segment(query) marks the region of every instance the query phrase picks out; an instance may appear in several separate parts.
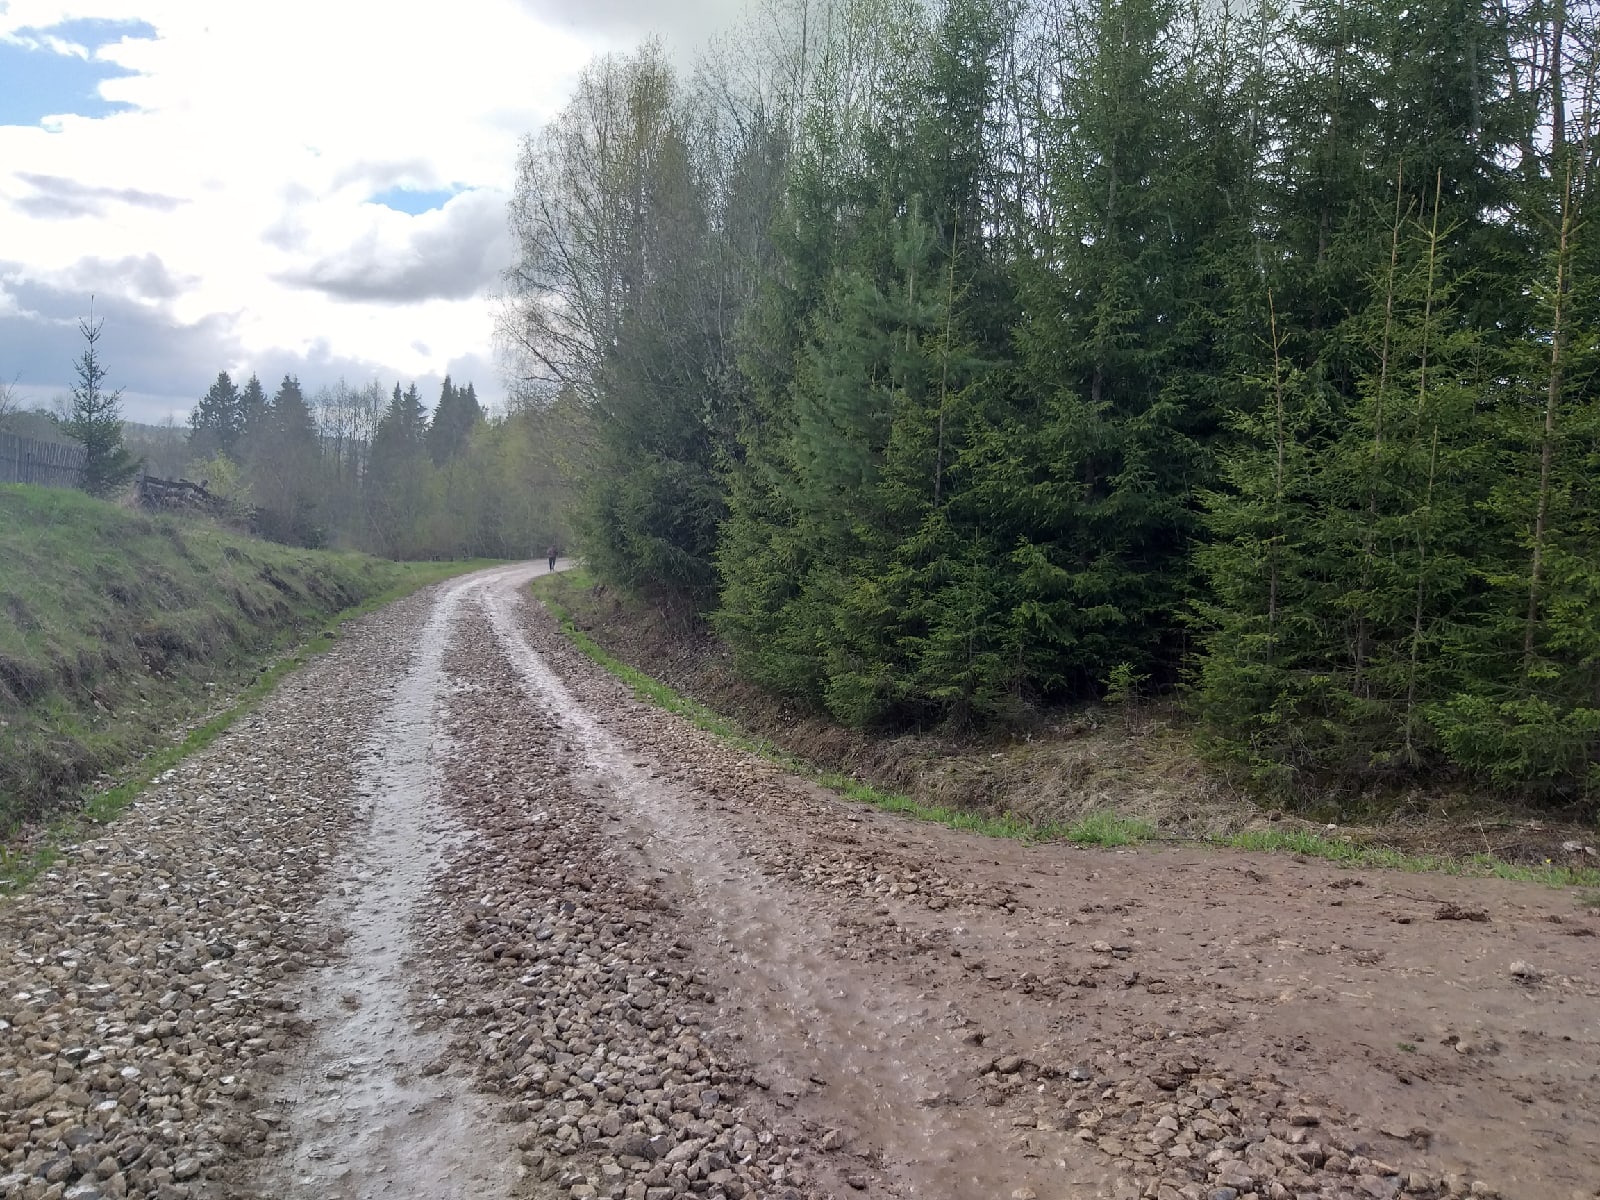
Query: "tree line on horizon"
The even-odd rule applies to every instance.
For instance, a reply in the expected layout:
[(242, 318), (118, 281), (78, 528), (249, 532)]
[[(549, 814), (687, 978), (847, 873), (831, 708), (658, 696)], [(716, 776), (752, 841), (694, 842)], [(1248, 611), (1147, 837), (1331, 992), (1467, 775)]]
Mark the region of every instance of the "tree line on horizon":
[(568, 471), (561, 458), (571, 444), (552, 436), (560, 414), (519, 404), (500, 417), (486, 413), (471, 382), (457, 387), (447, 375), (431, 412), (414, 384), (387, 392), (376, 380), (357, 389), (342, 379), (307, 396), (296, 375), (287, 375), (270, 396), (254, 374), (240, 386), (224, 370), (190, 413), (190, 471), (212, 490), (253, 506), (258, 533), (297, 545), (348, 545), (393, 558), (529, 557), (566, 536), (564, 516)]
[(91, 316), (79, 323), (85, 347), (73, 367), (78, 380), (54, 409), (24, 410), (9, 387), (0, 390), (0, 431), (24, 423), (30, 431), (83, 448), (80, 488), (108, 500), (124, 492), (141, 470), (185, 471), (232, 510), (232, 518), (268, 539), (305, 547), (346, 546), (397, 559), (529, 558), (567, 540), (574, 457), (581, 452), (583, 424), (571, 406), (514, 403), (505, 414), (487, 414), (470, 382), (458, 388), (447, 375), (433, 410), (426, 408), (415, 383), (388, 393), (375, 381), (356, 389), (342, 380), (307, 395), (296, 376), (288, 374), (270, 395), (254, 373), (241, 387), (223, 370), (191, 412), (187, 430), (173, 426), (173, 439), (130, 434), (121, 412), (121, 390), (107, 387), (108, 369), (98, 349), (104, 322)]
[(1593, 0), (1260, 0), (1242, 5), (1136, 0), (779, 0), (685, 74), (654, 43), (592, 63), (563, 112), (524, 144), (511, 216), (519, 250), (501, 317), (528, 395), (575, 405), (592, 426), (579, 519), (584, 553), (603, 580), (692, 602), (728, 641), (741, 675), (861, 727), (1004, 726), (1032, 706), (1138, 691), (1186, 694), (1212, 751), (1263, 781), (1386, 785), (1438, 774), (1549, 797), (1600, 792), (1600, 229), (1595, 229), (1599, 9)]

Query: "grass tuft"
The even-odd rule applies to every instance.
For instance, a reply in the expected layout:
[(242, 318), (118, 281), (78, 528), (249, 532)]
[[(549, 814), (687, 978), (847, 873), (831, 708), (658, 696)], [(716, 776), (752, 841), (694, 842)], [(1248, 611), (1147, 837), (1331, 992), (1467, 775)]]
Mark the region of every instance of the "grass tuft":
[(1106, 847), (1116, 847), (1140, 844), (1155, 838), (1156, 828), (1146, 822), (1122, 818), (1111, 812), (1101, 811), (1089, 814), (1069, 827), (1065, 835), (1068, 840), (1080, 845)]

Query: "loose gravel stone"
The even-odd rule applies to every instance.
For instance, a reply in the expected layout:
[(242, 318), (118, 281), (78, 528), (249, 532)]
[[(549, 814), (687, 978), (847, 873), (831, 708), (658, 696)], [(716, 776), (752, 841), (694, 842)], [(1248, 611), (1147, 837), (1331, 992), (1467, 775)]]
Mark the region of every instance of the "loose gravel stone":
[(283, 682), (269, 698), (209, 747), (161, 776), (113, 826), (74, 848), (28, 888), (0, 905), (0, 1098), (0, 1197), (219, 1197), (270, 1145), (271, 1125), (251, 1119), (251, 1108), (307, 1031), (293, 993), (301, 975), (336, 952), (337, 938), (311, 921), (324, 871), (351, 829), (352, 764), (358, 739), (411, 650), (409, 634), (432, 596), (422, 593), (354, 626), (334, 650)]
[[(120, 822), (76, 849), (0, 912), (0, 1199), (292, 1200), (376, 1185), (331, 1171), (309, 1192), (264, 1183), (305, 1144), (303, 1079), (330, 1095), (361, 1082), (309, 1035), (342, 1015), (391, 1014), (396, 1062), (433, 1089), (475, 1088), (497, 1125), (449, 1135), (506, 1157), (513, 1195), (611, 1200), (835, 1200), (842, 1195), (1081, 1196), (1104, 1200), (1353, 1200), (1498, 1194), (1450, 1145), (1450, 1114), (1393, 1109), (1359, 1119), (1291, 1065), (1319, 1048), (1295, 1033), (1233, 1036), (1333, 971), (1406, 982), (1377, 948), (1269, 928), (1271, 911), (1227, 944), (1166, 937), (1157, 904), (1096, 881), (1116, 856), (1074, 856), (1041, 900), (1031, 859), (1003, 873), (989, 844), (846, 805), (644, 704), (574, 651), (542, 613), (513, 599), (526, 570), (500, 569), (459, 586), (443, 630), (443, 673), (426, 702), (447, 739), (436, 770), (445, 858), (408, 906), (400, 991), (353, 982), (319, 999), (311, 972), (370, 953), (327, 900), (368, 886), (347, 856), (374, 830), (360, 752), (411, 666), (438, 589), (369, 618), (215, 744), (164, 776)], [(1418, 1042), (1459, 1080), (1504, 1061), (1508, 1036), (1455, 1018), (1457, 1030), (1407, 1023), (1394, 1077), (1409, 1085)], [(1563, 946), (1543, 943), (1537, 968), (1486, 971), (1520, 1002), (1588, 1003), (1596, 993)], [(1382, 896), (1341, 889), (1343, 921), (1370, 901), (1368, 920), (1400, 937)], [(1491, 921), (1460, 920), (1451, 937), (1516, 937), (1503, 903)]]

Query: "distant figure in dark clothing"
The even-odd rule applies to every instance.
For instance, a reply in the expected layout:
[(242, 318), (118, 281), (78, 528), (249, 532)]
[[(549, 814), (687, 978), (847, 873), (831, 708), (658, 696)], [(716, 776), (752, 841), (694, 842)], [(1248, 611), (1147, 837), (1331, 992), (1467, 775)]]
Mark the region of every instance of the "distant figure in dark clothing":
[(555, 570), (557, 557), (557, 547), (553, 544), (549, 547), (548, 556), (548, 569), (553, 572)]

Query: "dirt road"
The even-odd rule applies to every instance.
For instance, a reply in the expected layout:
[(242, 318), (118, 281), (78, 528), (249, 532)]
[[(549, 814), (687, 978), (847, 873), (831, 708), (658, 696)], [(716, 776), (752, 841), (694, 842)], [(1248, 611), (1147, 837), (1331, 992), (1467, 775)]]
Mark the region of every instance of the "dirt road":
[(1565, 1200), (1600, 1196), (1600, 922), (1568, 893), (1502, 882), (1345, 870), (1284, 856), (1029, 847), (928, 827), (835, 799), (634, 700), (573, 650), (522, 594), (531, 566), (467, 576), (367, 619), (239, 728), (163, 780), (126, 818), (1, 910), (0, 1195), (26, 1197), (669, 1197), (1256, 1198), (1478, 1194)]

